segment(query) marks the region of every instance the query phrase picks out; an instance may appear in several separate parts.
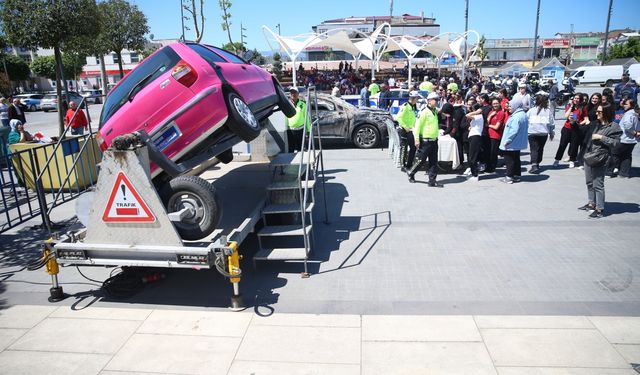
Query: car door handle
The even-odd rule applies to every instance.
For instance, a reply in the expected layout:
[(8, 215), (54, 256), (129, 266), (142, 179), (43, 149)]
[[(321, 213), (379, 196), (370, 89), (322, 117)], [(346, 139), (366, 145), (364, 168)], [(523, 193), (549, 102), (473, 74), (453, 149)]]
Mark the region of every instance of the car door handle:
[(244, 66), (242, 66), (240, 67), (244, 70), (248, 69)]

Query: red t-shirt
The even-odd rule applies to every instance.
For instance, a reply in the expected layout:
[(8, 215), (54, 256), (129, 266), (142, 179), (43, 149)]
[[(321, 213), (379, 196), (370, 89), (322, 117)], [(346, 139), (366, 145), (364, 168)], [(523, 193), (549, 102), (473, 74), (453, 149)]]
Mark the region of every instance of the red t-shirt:
[[(79, 128), (86, 127), (88, 126), (88, 122), (84, 113), (84, 111), (80, 110), (79, 109), (78, 113), (73, 120), (73, 122), (70, 127), (74, 129)], [(74, 115), (75, 111), (73, 109), (69, 108), (66, 113), (65, 119), (65, 123), (67, 126)]]
[[(581, 108), (583, 107), (579, 107), (572, 111), (572, 116), (575, 115), (577, 119), (577, 123), (579, 123), (583, 121), (586, 116), (586, 109)], [(571, 127), (571, 122), (567, 119), (564, 124), (564, 128), (570, 129)], [(570, 109), (572, 105), (570, 104), (569, 103), (565, 109), (565, 112)]]
[[(490, 139), (501, 139), (504, 130), (504, 126), (508, 117), (507, 113), (503, 110), (496, 111), (492, 110), (487, 117), (491, 116), (489, 123), (491, 125), (495, 125), (500, 121), (500, 126), (496, 129), (489, 127), (488, 132)], [(491, 115), (495, 113), (495, 115)]]
[(504, 111), (508, 110), (507, 109), (507, 107), (506, 109), (508, 102), (509, 104), (509, 99), (507, 98), (503, 98), (501, 101), (501, 106)]

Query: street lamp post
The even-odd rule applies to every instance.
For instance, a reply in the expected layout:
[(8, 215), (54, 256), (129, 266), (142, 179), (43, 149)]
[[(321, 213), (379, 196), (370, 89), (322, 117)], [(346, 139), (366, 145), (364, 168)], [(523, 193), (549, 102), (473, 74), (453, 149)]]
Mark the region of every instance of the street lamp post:
[(185, 34), (184, 15), (184, 9), (183, 0), (180, 0), (181, 16), (181, 32), (182, 30), (181, 37), (181, 38), (184, 43), (185, 38)]
[(469, 0), (466, 0), (465, 3), (466, 3), (465, 8), (465, 31), (464, 38), (465, 36), (464, 47), (464, 51), (462, 61), (461, 83), (464, 85), (465, 73), (465, 60), (467, 57), (467, 43), (468, 21), (468, 14)]
[(281, 35), (281, 26), (279, 22), (276, 26), (278, 30), (278, 35)]
[(613, 0), (609, 0), (609, 8), (607, 20), (605, 33), (604, 46), (602, 56), (602, 61), (601, 65), (604, 65), (605, 63), (607, 52), (608, 37), (609, 33), (610, 20), (612, 12), (612, 6)]
[(532, 65), (532, 69), (534, 65), (535, 66), (537, 54), (537, 49), (538, 29), (539, 22), (540, 8), (540, 0), (538, 0), (537, 3), (537, 7), (536, 20), (534, 38)]

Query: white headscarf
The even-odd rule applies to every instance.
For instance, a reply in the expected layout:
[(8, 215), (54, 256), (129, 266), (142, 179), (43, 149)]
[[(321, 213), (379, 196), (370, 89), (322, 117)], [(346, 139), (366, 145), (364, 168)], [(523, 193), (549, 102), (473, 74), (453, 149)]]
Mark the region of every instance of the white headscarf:
[(11, 119), (10, 122), (11, 131), (17, 131), (17, 125), (22, 125), (22, 122), (20, 120), (16, 119)]

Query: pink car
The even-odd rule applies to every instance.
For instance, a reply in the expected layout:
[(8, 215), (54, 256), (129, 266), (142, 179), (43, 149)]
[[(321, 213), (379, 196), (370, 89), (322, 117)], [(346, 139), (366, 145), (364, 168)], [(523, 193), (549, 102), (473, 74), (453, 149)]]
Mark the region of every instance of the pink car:
[(204, 180), (191, 176), (177, 176), (182, 172), (168, 169), (168, 165), (183, 165), (194, 166), (190, 161), (216, 156), (225, 163), (232, 160), (231, 146), (242, 141), (250, 141), (258, 136), (262, 128), (262, 121), (279, 108), (288, 116), (295, 114), (295, 110), (278, 81), (268, 72), (227, 51), (211, 46), (193, 43), (176, 43), (160, 49), (147, 58), (121, 80), (106, 97), (100, 118), (98, 141), (103, 151), (110, 146), (115, 137), (142, 130), (148, 134), (156, 149), (170, 159), (163, 170), (152, 162), (151, 173), (155, 184), (164, 198), (169, 213), (189, 208), (193, 215), (184, 219), (176, 226), (184, 239), (202, 238), (215, 229), (220, 217), (213, 187)]

